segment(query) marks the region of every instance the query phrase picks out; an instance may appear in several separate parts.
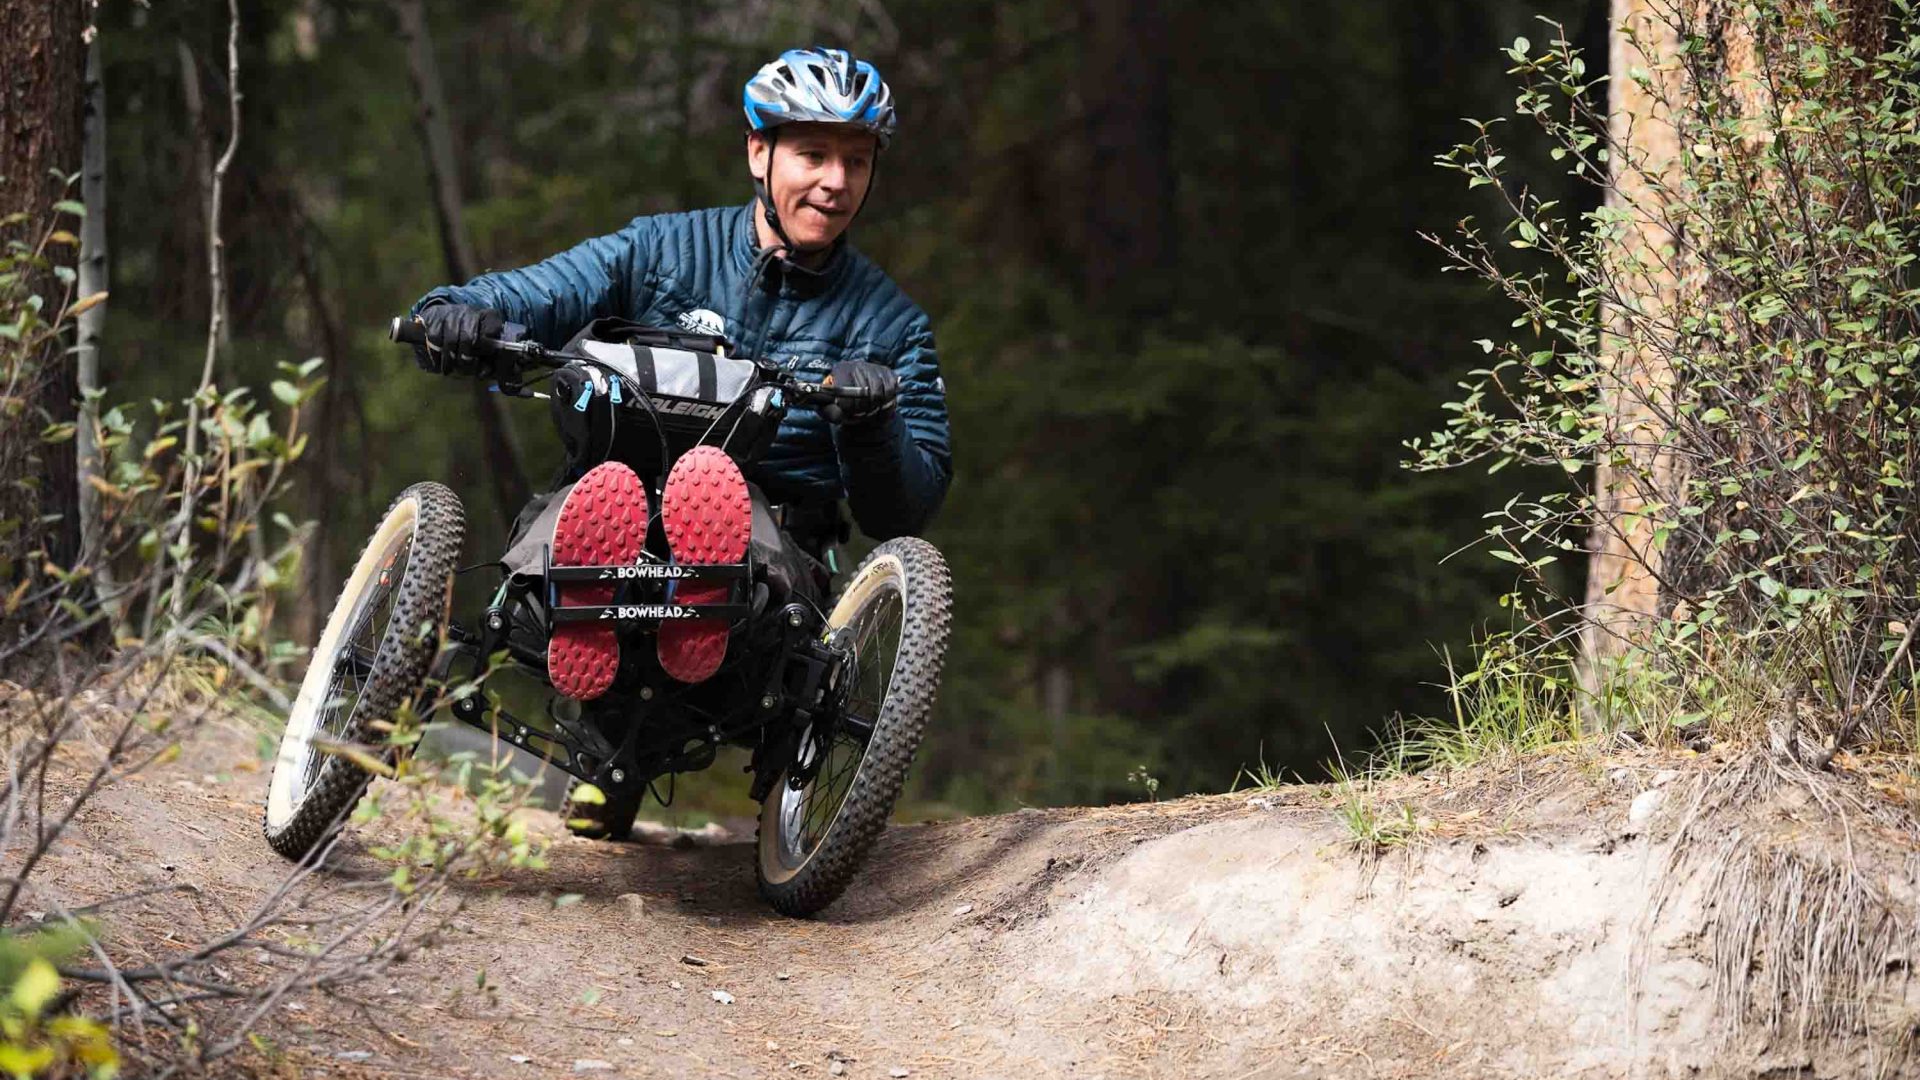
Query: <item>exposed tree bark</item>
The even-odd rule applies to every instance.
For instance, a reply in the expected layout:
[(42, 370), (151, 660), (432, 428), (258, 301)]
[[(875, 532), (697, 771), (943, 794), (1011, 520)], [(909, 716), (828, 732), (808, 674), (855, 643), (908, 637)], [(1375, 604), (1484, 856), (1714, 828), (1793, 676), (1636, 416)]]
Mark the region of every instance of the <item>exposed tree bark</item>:
[[(214, 163), (211, 134), (207, 125), (199, 67), (193, 51), (184, 40), (176, 40), (176, 46), (182, 75), (183, 95), (187, 111), (189, 134), (194, 150), (195, 169), (192, 179), (196, 193), (199, 217), (205, 228), (203, 235), (211, 237), (213, 233), (213, 183)], [(230, 352), (230, 323), (227, 299), (224, 294), (215, 300), (221, 307), (218, 318), (220, 355), (225, 356)]]
[[(1591, 689), (1602, 659), (1617, 655), (1643, 632), (1658, 608), (1659, 553), (1653, 543), (1654, 522), (1629, 518), (1655, 499), (1652, 489), (1667, 490), (1673, 481), (1673, 458), (1660, 450), (1659, 405), (1671, 394), (1672, 374), (1659, 349), (1619, 333), (1625, 322), (1614, 313), (1608, 317), (1614, 331), (1607, 344), (1614, 379), (1606, 389), (1609, 423), (1635, 447), (1630, 468), (1617, 470), (1602, 462), (1594, 477), (1600, 518), (1592, 541), (1585, 609), (1589, 618), (1583, 667)], [(1611, 0), (1609, 107), (1611, 141), (1628, 152), (1612, 154), (1609, 205), (1632, 214), (1631, 224), (1613, 260), (1612, 273), (1644, 305), (1652, 320), (1673, 304), (1681, 283), (1675, 266), (1679, 253), (1663, 258), (1660, 251), (1677, 243), (1661, 219), (1657, 184), (1671, 174), (1680, 155), (1678, 132), (1660, 97), (1673, 100), (1685, 90), (1676, 62), (1681, 39), (1662, 0)], [(1636, 67), (1649, 72), (1658, 89), (1637, 82), (1627, 74)]]
[[(98, 445), (99, 410), (97, 396), (102, 388), (99, 367), (99, 343), (108, 306), (102, 301), (85, 310), (78, 319), (75, 361), (80, 417), (76, 432), (79, 520), (83, 560), (92, 567), (97, 593), (112, 625), (118, 625), (124, 617), (124, 604), (118, 594), (111, 560), (112, 546), (103, 518), (99, 492), (91, 481), (104, 473)], [(83, 141), (82, 200), (88, 212), (82, 224), (77, 286), (79, 296), (85, 297), (108, 291), (106, 107), (97, 42), (88, 45), (86, 64), (86, 100)]]
[(1088, 148), (1085, 218), (1085, 290), (1092, 303), (1122, 314), (1147, 315), (1155, 298), (1154, 286), (1165, 272), (1171, 252), (1173, 191), (1168, 24), (1159, 0), (1081, 0), (1084, 39), (1083, 92), (1087, 105), (1085, 134)]
[[(1716, 285), (1689, 259), (1686, 238), (1675, 234), (1663, 203), (1664, 189), (1677, 182), (1682, 138), (1671, 111), (1689, 106), (1703, 62), (1740, 108), (1743, 138), (1751, 151), (1770, 140), (1776, 108), (1757, 57), (1758, 34), (1802, 33), (1790, 24), (1757, 26), (1750, 12), (1728, 0), (1611, 0), (1609, 141), (1626, 152), (1612, 154), (1609, 206), (1629, 213), (1629, 227), (1609, 262), (1609, 274), (1645, 314), (1630, 321), (1616, 311), (1608, 316), (1611, 378), (1603, 388), (1614, 433), (1630, 448), (1624, 469), (1601, 463), (1594, 476), (1598, 519), (1591, 542), (1581, 671), (1588, 690), (1595, 690), (1605, 663), (1642, 641), (1657, 617), (1671, 612), (1674, 598), (1662, 595), (1662, 582), (1686, 577), (1689, 570), (1655, 542), (1656, 515), (1640, 516), (1650, 504), (1678, 505), (1683, 502), (1686, 478), (1677, 457), (1666, 448), (1663, 421), (1675, 404), (1674, 374), (1666, 359), (1679, 344), (1662, 336), (1680, 332), (1666, 316)], [(1842, 6), (1843, 36), (1868, 56), (1877, 53), (1886, 35), (1886, 0), (1859, 0)], [(1681, 60), (1682, 28), (1707, 43), (1709, 53), (1689, 77)], [(1645, 84), (1629, 76), (1636, 68), (1649, 73)], [(1834, 78), (1854, 77), (1843, 69)]]
[[(71, 196), (60, 178), (79, 172), (82, 157), (87, 5), (81, 0), (0, 0), (0, 68), (5, 82), (0, 89), (0, 218), (25, 213), (19, 224), (0, 226), (0, 242), (18, 238), (36, 247), (54, 226), (52, 203)], [(34, 377), (16, 390), (36, 406), (8, 421), (0, 436), (10, 444), (3, 458), (27, 475), (0, 477), (0, 518), (24, 521), (24, 528), (6, 545), (14, 555), (38, 548), (56, 565), (73, 566), (81, 551), (76, 452), (73, 442), (45, 443), (39, 437), (45, 423), (75, 422), (78, 393), (75, 370), (60, 341), (29, 361)], [(33, 290), (45, 298), (44, 316), (50, 319), (68, 290), (48, 274)], [(78, 254), (73, 245), (50, 244), (45, 254), (70, 268)]]
[[(443, 88), (439, 78), (421, 0), (394, 0), (393, 6), (406, 42), (410, 77), (417, 101), (416, 117), (426, 158), (446, 272), (451, 281), (466, 282), (476, 275), (477, 263), (464, 222), (463, 199)], [(487, 391), (477, 380), (470, 384), (482, 430), (482, 448), (499, 513), (510, 521), (528, 501), (530, 490), (519, 445), (500, 397)]]

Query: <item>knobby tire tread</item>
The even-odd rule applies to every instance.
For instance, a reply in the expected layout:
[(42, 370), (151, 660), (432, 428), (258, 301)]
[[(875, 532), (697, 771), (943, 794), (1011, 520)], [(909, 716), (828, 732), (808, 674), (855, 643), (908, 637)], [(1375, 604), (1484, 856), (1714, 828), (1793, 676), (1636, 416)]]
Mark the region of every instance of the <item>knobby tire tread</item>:
[[(383, 631), (371, 674), (342, 741), (364, 742), (370, 721), (389, 717), (404, 705), (416, 700), (426, 681), (431, 664), (443, 640), (450, 614), (454, 578), (464, 537), (465, 515), (456, 494), (441, 484), (423, 481), (404, 490), (379, 521), (410, 497), (419, 504), (406, 569), (397, 588), (388, 628), (431, 625), (427, 635)], [(277, 833), (262, 822), (266, 841), (276, 851), (293, 860), (305, 860), (345, 819), (371, 781), (373, 775), (344, 757), (333, 755), (325, 762), (317, 779), (298, 804), (286, 826)], [(341, 598), (336, 600), (336, 618)]]
[[(950, 631), (952, 596), (950, 574), (941, 554), (932, 544), (911, 536), (886, 541), (874, 549), (847, 580), (851, 584), (874, 560), (890, 555), (899, 559), (904, 573), (901, 636), (890, 685), (858, 772), (836, 818), (805, 865), (786, 882), (768, 882), (757, 847), (769, 841), (763, 824), (756, 837), (756, 875), (763, 898), (777, 911), (792, 918), (814, 915), (840, 897), (860, 870), (891, 815), (920, 742), (937, 693)], [(779, 798), (784, 775), (767, 798)]]

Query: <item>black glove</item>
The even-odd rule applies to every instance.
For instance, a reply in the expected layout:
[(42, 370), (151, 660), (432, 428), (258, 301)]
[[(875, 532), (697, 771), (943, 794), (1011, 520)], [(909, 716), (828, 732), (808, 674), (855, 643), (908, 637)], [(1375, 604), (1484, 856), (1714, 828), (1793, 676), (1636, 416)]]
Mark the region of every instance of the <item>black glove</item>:
[(899, 390), (898, 376), (893, 369), (884, 365), (862, 361), (844, 361), (834, 365), (824, 382), (823, 386), (865, 389), (867, 393), (865, 397), (835, 401), (822, 407), (819, 411), (831, 422), (843, 425), (862, 425), (876, 422), (894, 410)]
[(479, 341), (500, 337), (505, 325), (504, 316), (497, 309), (441, 302), (422, 309), (416, 314), (424, 325), (426, 343), (415, 347), (416, 360), (423, 369), (438, 374), (474, 374), (484, 369), (486, 363), (478, 353)]

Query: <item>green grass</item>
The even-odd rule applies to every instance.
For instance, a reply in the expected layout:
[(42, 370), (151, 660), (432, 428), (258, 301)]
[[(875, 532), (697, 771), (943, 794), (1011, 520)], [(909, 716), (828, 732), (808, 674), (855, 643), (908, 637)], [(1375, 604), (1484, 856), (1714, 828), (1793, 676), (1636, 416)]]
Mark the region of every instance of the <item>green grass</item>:
[(1364, 851), (1378, 852), (1414, 843), (1426, 830), (1410, 803), (1381, 799), (1375, 790), (1377, 776), (1364, 769), (1350, 773), (1343, 764), (1337, 762), (1331, 767), (1334, 777), (1331, 792), (1336, 818), (1348, 832), (1354, 845)]
[(1539, 663), (1513, 653), (1497, 640), (1476, 647), (1478, 664), (1470, 671), (1459, 672), (1450, 654), (1445, 654), (1450, 715), (1439, 718), (1417, 718), (1398, 724), (1368, 763), (1369, 769), (1397, 776), (1436, 768), (1458, 769), (1501, 756), (1532, 753), (1581, 742), (1584, 734), (1580, 713), (1581, 694), (1569, 662), (1558, 658)]

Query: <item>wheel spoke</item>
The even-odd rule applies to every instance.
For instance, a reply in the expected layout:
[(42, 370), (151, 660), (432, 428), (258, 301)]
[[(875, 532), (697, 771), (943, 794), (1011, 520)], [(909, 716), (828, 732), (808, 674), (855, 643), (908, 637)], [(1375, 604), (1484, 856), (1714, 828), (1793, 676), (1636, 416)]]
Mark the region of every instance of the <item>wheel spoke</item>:
[(795, 766), (801, 777), (798, 785), (780, 792), (779, 827), (772, 831), (782, 865), (794, 871), (805, 864), (830, 838), (863, 774), (866, 757), (887, 712), (888, 699), (905, 630), (905, 583), (896, 576), (868, 592), (858, 607), (846, 614), (829, 639), (842, 655), (837, 681), (841, 698), (824, 731), (811, 731), (806, 737), (811, 745), (799, 756), (808, 766)]
[(364, 687), (365, 681), (372, 673), (376, 656), (375, 650), (356, 644), (343, 651), (340, 661), (340, 668), (348, 673), (358, 689)]
[[(388, 629), (397, 592), (396, 585), (403, 576), (412, 548), (410, 538), (395, 546), (372, 589), (366, 594), (335, 659), (327, 690), (318, 706), (320, 712), (315, 725), (315, 733), (337, 741), (350, 736), (356, 714), (374, 670), (381, 641)], [(313, 786), (330, 755), (321, 752), (310, 743), (306, 748), (301, 770), (304, 788)]]

